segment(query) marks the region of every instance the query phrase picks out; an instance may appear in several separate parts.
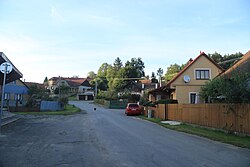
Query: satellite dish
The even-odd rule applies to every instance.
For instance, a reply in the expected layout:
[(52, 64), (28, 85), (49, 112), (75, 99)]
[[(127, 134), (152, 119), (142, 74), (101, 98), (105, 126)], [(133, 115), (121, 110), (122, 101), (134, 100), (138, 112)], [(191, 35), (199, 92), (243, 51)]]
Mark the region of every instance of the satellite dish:
[[(12, 65), (8, 62), (5, 62), (1, 64), (0, 67), (0, 71), (3, 73), (9, 74), (12, 70), (13, 69)], [(6, 68), (6, 66), (7, 66), (7, 67)]]
[(184, 75), (184, 79), (183, 77), (185, 83), (189, 83), (190, 81), (190, 77), (188, 75)]

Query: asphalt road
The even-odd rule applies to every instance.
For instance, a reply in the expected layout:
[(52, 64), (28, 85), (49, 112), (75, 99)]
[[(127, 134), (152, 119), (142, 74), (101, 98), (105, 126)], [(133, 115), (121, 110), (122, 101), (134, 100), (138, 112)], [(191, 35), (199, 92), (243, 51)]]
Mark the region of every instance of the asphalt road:
[(124, 115), (124, 110), (117, 110), (105, 109), (100, 106), (95, 106), (88, 102), (70, 102), (86, 111), (78, 114), (67, 116), (23, 116), (22, 120), (2, 128), (2, 134), (0, 137), (0, 167), (65, 167), (63, 166), (78, 167), (86, 166), (95, 167), (111, 167), (115, 166), (120, 167), (186, 167), (196, 166), (213, 167), (222, 166), (233, 167), (240, 166), (238, 167), (250, 166), (250, 150), (237, 147), (230, 145), (217, 142), (200, 137), (173, 131), (162, 127), (156, 124), (133, 117), (128, 117)]

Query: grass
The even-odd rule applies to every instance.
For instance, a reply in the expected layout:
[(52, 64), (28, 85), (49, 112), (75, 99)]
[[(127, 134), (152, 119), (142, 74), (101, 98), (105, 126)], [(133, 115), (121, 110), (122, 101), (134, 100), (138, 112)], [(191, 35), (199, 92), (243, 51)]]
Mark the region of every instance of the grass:
[(250, 148), (250, 137), (246, 136), (241, 136), (227, 133), (217, 130), (215, 130), (203, 127), (185, 124), (177, 125), (173, 125), (165, 124), (161, 123), (161, 119), (152, 118), (148, 118), (144, 116), (140, 116), (138, 117), (158, 124), (169, 129), (170, 129), (191, 134), (201, 136), (210, 139), (218, 141), (225, 143), (231, 144), (237, 146), (246, 148)]
[(65, 110), (59, 111), (49, 111), (33, 112), (15, 112), (15, 114), (26, 115), (24, 114), (33, 115), (69, 115), (77, 113), (81, 111), (81, 110), (73, 105), (66, 105), (64, 109)]
[(77, 96), (78, 95), (71, 95), (73, 96), (69, 96), (68, 99), (70, 101), (78, 101)]

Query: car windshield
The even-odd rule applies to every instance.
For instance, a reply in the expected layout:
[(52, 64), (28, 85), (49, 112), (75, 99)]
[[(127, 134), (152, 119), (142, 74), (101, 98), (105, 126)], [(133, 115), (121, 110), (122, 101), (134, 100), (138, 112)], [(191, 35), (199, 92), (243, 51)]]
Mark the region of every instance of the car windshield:
[(129, 104), (129, 107), (139, 107), (138, 104)]

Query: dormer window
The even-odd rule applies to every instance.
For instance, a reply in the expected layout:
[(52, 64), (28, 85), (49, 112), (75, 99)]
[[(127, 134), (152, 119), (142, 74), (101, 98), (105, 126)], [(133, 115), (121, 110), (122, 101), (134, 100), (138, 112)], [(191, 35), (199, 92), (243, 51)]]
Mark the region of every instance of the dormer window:
[(209, 80), (210, 78), (210, 70), (208, 69), (195, 69), (195, 79), (198, 80)]

